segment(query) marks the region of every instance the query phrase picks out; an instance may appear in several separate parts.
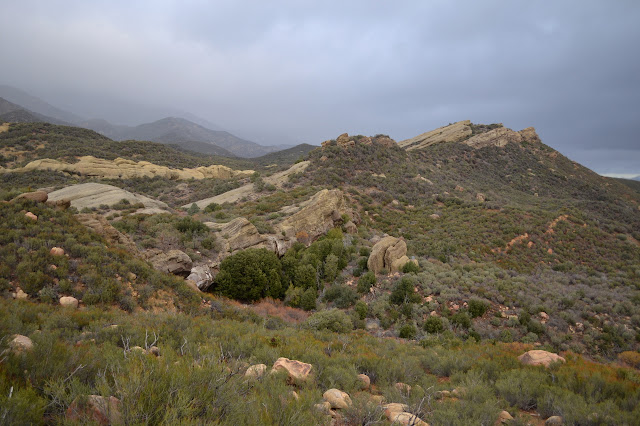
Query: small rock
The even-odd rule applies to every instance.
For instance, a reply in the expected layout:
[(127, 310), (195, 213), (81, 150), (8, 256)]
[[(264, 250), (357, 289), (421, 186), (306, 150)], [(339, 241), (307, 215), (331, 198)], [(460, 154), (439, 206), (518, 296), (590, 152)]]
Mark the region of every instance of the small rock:
[(514, 419), (510, 414), (510, 413), (504, 410), (499, 413), (498, 418), (495, 424), (498, 425), (503, 424), (507, 424), (514, 420)]
[(548, 368), (552, 363), (557, 362), (567, 362), (564, 358), (556, 354), (547, 351), (541, 350), (531, 350), (518, 357), (518, 359), (522, 364), (529, 365), (543, 365)]
[(28, 299), (28, 294), (23, 291), (19, 286), (14, 294), (14, 298), (18, 300), (24, 300)]
[(451, 396), (454, 397), (459, 398), (465, 395), (466, 391), (466, 389), (464, 388), (457, 388), (451, 391)]
[(21, 335), (16, 334), (9, 344), (10, 348), (14, 354), (20, 354), (31, 351), (33, 348), (33, 343), (31, 339), (27, 336)]
[(464, 190), (464, 188), (462, 186), (458, 185), (455, 188), (455, 190), (459, 192), (463, 192)]
[(394, 387), (401, 392), (406, 393), (410, 393), (411, 391), (411, 386), (407, 384), (400, 382), (399, 382), (395, 384)]
[(59, 302), (61, 306), (75, 309), (78, 307), (79, 301), (74, 297), (68, 296), (64, 296), (59, 299)]
[(311, 364), (304, 363), (300, 361), (295, 360), (291, 360), (287, 358), (281, 357), (274, 364), (272, 368), (271, 372), (276, 372), (281, 370), (285, 370), (289, 375), (289, 379), (302, 380), (306, 380), (310, 375), (312, 371), (313, 367)]
[(315, 404), (314, 407), (317, 411), (327, 414), (331, 411), (331, 405), (329, 402), (325, 401), (324, 401), (321, 403)]
[(382, 407), (385, 411), (385, 415), (389, 418), (394, 414), (395, 414), (407, 411), (409, 408), (407, 405), (399, 403), (391, 403), (387, 404)]
[(29, 211), (30, 212), (25, 213), (25, 217), (34, 221), (37, 221), (38, 219), (38, 217), (36, 215)]
[(440, 215), (433, 213), (435, 214), (431, 214), (429, 217), (434, 220), (436, 220), (440, 218)]
[(436, 391), (434, 395), (436, 399), (441, 399), (452, 396), (451, 395), (451, 392), (447, 390), (444, 390), (440, 391)]
[(476, 195), (476, 199), (480, 202), (485, 202), (486, 198), (484, 194), (480, 193), (477, 193)]
[(370, 384), (370, 379), (367, 375), (363, 374), (360, 374), (357, 376), (362, 388), (360, 389), (365, 390), (369, 389), (371, 382)]
[(336, 409), (346, 409), (352, 405), (352, 401), (347, 393), (334, 388), (326, 391), (323, 395), (324, 400), (330, 403), (331, 408)]
[(563, 418), (560, 416), (550, 416), (545, 422), (545, 426), (562, 426), (563, 424)]
[(63, 249), (59, 247), (52, 247), (50, 250), (50, 254), (54, 256), (62, 256), (65, 254), (64, 249)]
[(389, 421), (390, 421), (394, 424), (405, 426), (429, 426), (428, 424), (415, 415), (407, 412), (403, 412), (399, 413), (395, 413), (393, 417), (389, 417)]
[(267, 370), (267, 366), (264, 364), (257, 364), (249, 367), (245, 373), (245, 378), (253, 379), (257, 379), (261, 377), (265, 374)]
[(147, 353), (156, 356), (154, 357), (159, 357), (160, 355), (160, 349), (156, 346), (152, 346), (148, 349)]
[(67, 420), (84, 423), (88, 421), (97, 423), (101, 425), (116, 425), (123, 424), (121, 412), (121, 401), (111, 395), (108, 399), (98, 395), (89, 395), (86, 397), (76, 397), (67, 410), (65, 416)]

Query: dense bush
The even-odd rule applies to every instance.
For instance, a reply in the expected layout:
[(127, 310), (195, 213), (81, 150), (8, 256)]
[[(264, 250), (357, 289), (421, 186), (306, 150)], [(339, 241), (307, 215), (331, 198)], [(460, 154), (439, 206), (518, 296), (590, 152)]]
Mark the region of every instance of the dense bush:
[(265, 297), (280, 298), (284, 297), (284, 291), (281, 281), (281, 265), (277, 256), (272, 252), (265, 249), (247, 249), (224, 259), (220, 266), (220, 271), (216, 278), (216, 290), (227, 297), (243, 301), (254, 301)]
[(317, 330), (327, 330), (339, 333), (345, 333), (353, 329), (353, 324), (350, 317), (343, 311), (338, 309), (331, 309), (318, 312), (309, 317), (306, 322), (306, 325), (310, 328)]

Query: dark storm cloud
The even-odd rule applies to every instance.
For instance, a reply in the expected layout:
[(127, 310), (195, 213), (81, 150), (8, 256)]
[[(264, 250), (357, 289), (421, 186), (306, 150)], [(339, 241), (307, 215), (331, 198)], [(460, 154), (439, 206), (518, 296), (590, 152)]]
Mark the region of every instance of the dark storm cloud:
[(640, 173), (640, 147), (636, 128), (640, 118), (640, 56), (636, 53), (640, 35), (640, 4), (636, 1), (595, 2), (591, 1), (526, 2), (522, 1), (288, 1), (257, 1), (41, 2), (23, 1), (4, 5), (0, 25), (3, 54), (0, 83), (12, 84), (87, 115), (96, 114), (122, 122), (157, 118), (171, 111), (190, 111), (242, 136), (264, 143), (320, 142), (343, 132), (370, 134), (386, 133), (399, 140), (454, 121), (501, 122), (515, 130), (534, 125), (546, 143), (601, 173)]

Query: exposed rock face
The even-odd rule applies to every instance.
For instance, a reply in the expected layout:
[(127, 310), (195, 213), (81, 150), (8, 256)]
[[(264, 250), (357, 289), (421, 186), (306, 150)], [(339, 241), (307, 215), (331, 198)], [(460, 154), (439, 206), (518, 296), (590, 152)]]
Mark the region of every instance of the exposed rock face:
[(348, 221), (344, 226), (347, 233), (352, 234), (357, 234), (358, 230), (357, 226), (356, 225), (353, 221)]
[(471, 123), (470, 120), (465, 120), (424, 133), (413, 138), (398, 142), (398, 145), (407, 149), (408, 150), (421, 149), (438, 143), (447, 142), (457, 142), (466, 139), (472, 135)]
[(111, 395), (108, 399), (98, 395), (89, 395), (85, 398), (77, 397), (70, 405), (66, 412), (66, 419), (71, 421), (80, 422), (90, 421), (95, 422), (101, 425), (118, 425), (123, 424), (121, 412), (121, 401)]
[(80, 210), (86, 207), (88, 208), (99, 207), (102, 205), (112, 205), (117, 203), (124, 199), (128, 200), (132, 204), (142, 203), (146, 209), (154, 209), (160, 211), (165, 211), (169, 208), (165, 203), (140, 195), (109, 185), (94, 183), (86, 183), (71, 186), (49, 193), (49, 200), (54, 201), (66, 199), (69, 200), (72, 206)]
[(199, 290), (204, 291), (212, 284), (215, 277), (213, 271), (206, 265), (200, 265), (192, 268), (186, 280), (194, 282)]
[(565, 423), (563, 423), (563, 418), (560, 416), (550, 416), (545, 422), (545, 426), (561, 426)]
[(179, 250), (171, 250), (166, 252), (151, 251), (149, 259), (148, 259), (154, 268), (160, 271), (180, 275), (191, 273), (192, 262), (188, 255)]
[(346, 409), (353, 404), (349, 396), (347, 393), (334, 388), (326, 391), (323, 395), (324, 400), (330, 403), (332, 409)]
[(336, 141), (337, 141), (338, 146), (345, 148), (346, 147), (353, 146), (355, 145), (355, 141), (351, 140), (350, 141), (349, 134), (345, 133), (339, 136)]
[(284, 232), (286, 236), (295, 236), (298, 232), (303, 231), (307, 233), (312, 240), (328, 231), (335, 226), (336, 221), (340, 220), (343, 214), (349, 214), (343, 192), (337, 189), (332, 190), (324, 189), (314, 195), (306, 204), (303, 208), (279, 224), (277, 230), (277, 234)]
[(256, 379), (262, 377), (266, 373), (267, 367), (265, 364), (256, 364), (258, 365), (253, 365), (249, 367), (245, 373), (244, 377), (251, 379)]
[(303, 381), (307, 379), (310, 375), (313, 368), (311, 364), (304, 363), (300, 361), (290, 359), (281, 357), (274, 364), (272, 368), (272, 372), (276, 372), (282, 370), (288, 371), (289, 378)]
[(501, 127), (489, 131), (485, 133), (478, 134), (470, 138), (463, 143), (476, 149), (477, 149), (489, 146), (503, 147), (509, 143), (520, 143), (524, 141), (532, 143), (539, 142), (540, 140), (534, 128), (530, 127), (519, 132), (514, 131), (507, 128)]
[(531, 350), (522, 355), (517, 358), (522, 364), (529, 365), (543, 365), (548, 368), (552, 363), (557, 362), (567, 362), (564, 358), (556, 354), (552, 353), (542, 350)]
[(14, 337), (9, 344), (11, 351), (16, 354), (19, 354), (31, 351), (33, 348), (33, 344), (32, 340), (28, 337), (23, 335), (14, 335)]
[(23, 291), (19, 286), (14, 294), (13, 292), (13, 297), (18, 300), (24, 300), (28, 299), (28, 294)]
[(66, 296), (59, 298), (59, 302), (61, 306), (70, 308), (75, 309), (78, 307), (79, 301), (74, 297)]
[[(256, 227), (244, 217), (240, 217), (220, 226), (217, 237), (224, 241), (225, 246), (222, 250), (232, 252), (256, 246), (266, 241), (266, 237), (260, 234)], [(211, 227), (211, 223), (206, 224)]]
[(98, 159), (92, 156), (81, 156), (78, 162), (72, 164), (53, 159), (41, 159), (32, 161), (20, 169), (14, 169), (10, 171), (53, 170), (88, 176), (94, 176), (109, 179), (124, 179), (140, 177), (154, 177), (158, 176), (173, 179), (181, 180), (210, 178), (227, 179), (239, 176), (249, 176), (253, 174), (254, 170), (235, 170), (222, 165), (213, 165), (205, 167), (174, 169), (144, 161), (136, 162), (131, 160), (120, 158), (113, 160)]
[(497, 425), (504, 424), (508, 424), (515, 419), (510, 415), (510, 413), (504, 410), (499, 413), (498, 418), (495, 424)]
[(46, 202), (47, 205), (55, 208), (61, 210), (67, 210), (71, 205), (71, 204), (70, 200), (66, 199), (62, 199), (53, 201), (50, 200)]
[(17, 196), (10, 201), (13, 202), (21, 200), (29, 200), (42, 203), (46, 202), (48, 198), (48, 194), (43, 191), (36, 191), (34, 192), (29, 192), (23, 193)]
[(410, 260), (406, 255), (407, 249), (406, 242), (402, 239), (390, 236), (388, 236), (377, 242), (373, 247), (367, 263), (369, 270), (378, 273), (384, 269), (394, 272), (401, 270), (404, 265)]
[(75, 216), (78, 221), (95, 232), (104, 237), (109, 244), (118, 244), (124, 246), (126, 250), (136, 255), (139, 255), (138, 250), (133, 240), (128, 236), (122, 233), (115, 228), (102, 216), (95, 214), (77, 214)]

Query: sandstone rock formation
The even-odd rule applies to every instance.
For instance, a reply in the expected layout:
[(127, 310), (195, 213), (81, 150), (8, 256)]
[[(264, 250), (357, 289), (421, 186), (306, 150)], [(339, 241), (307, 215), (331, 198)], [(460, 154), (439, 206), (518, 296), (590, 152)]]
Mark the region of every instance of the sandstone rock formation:
[(552, 416), (545, 420), (545, 426), (561, 426), (564, 424), (563, 419), (561, 416)]
[(514, 419), (510, 414), (510, 413), (504, 410), (499, 413), (498, 418), (495, 423), (496, 425), (503, 424), (508, 424), (514, 420)]
[(50, 250), (50, 254), (53, 256), (64, 256), (65, 253), (63, 248), (57, 247), (52, 247)]
[(362, 390), (366, 390), (370, 388), (371, 382), (369, 376), (368, 376), (365, 374), (360, 374), (357, 376), (359, 383), (360, 381), (361, 388)]
[(542, 365), (548, 367), (555, 362), (567, 362), (564, 358), (556, 354), (552, 353), (542, 350), (531, 350), (518, 357), (518, 359), (522, 364), (529, 365)]
[(207, 222), (206, 225), (214, 229), (218, 229), (217, 237), (223, 242), (224, 246), (221, 250), (231, 252), (257, 246), (267, 240), (266, 236), (261, 235), (255, 226), (244, 217), (239, 217), (225, 224), (219, 225)]
[(64, 296), (59, 299), (59, 301), (60, 305), (64, 307), (75, 309), (78, 307), (79, 301), (74, 297), (68, 296)]
[(471, 123), (470, 120), (467, 120), (458, 122), (424, 133), (413, 138), (398, 142), (398, 145), (408, 150), (421, 149), (438, 143), (447, 142), (457, 142), (466, 139), (472, 135)]
[(37, 221), (38, 220), (38, 216), (33, 213), (29, 211), (25, 213), (25, 217), (33, 221)]
[(132, 193), (128, 191), (110, 185), (95, 183), (83, 183), (85, 184), (72, 185), (48, 194), (49, 200), (54, 201), (66, 199), (70, 201), (71, 205), (79, 210), (85, 208), (97, 208), (102, 205), (106, 205), (110, 206), (119, 202), (124, 199), (133, 204), (141, 203), (145, 208), (150, 209), (149, 214), (153, 211), (158, 212), (163, 212), (168, 210), (168, 206), (163, 202), (141, 195)]
[(101, 425), (118, 425), (123, 424), (121, 412), (121, 401), (112, 396), (108, 398), (98, 395), (89, 395), (85, 397), (76, 397), (67, 410), (65, 415), (67, 420), (75, 422), (94, 422)]
[(221, 179), (227, 179), (235, 177), (247, 177), (253, 174), (254, 170), (234, 170), (224, 165), (215, 165), (193, 168), (173, 169), (144, 161), (137, 162), (132, 160), (117, 158), (113, 160), (100, 159), (92, 156), (82, 156), (77, 163), (67, 163), (53, 159), (40, 159), (32, 161), (22, 168), (7, 170), (12, 172), (40, 170), (50, 170), (111, 179), (124, 179), (140, 177), (162, 177), (179, 180), (212, 178)]
[(108, 244), (118, 244), (123, 246), (126, 250), (135, 255), (139, 255), (139, 253), (135, 243), (129, 236), (122, 233), (115, 228), (102, 216), (95, 214), (78, 214), (74, 216), (78, 221), (103, 237), (104, 237)]
[(337, 189), (332, 190), (324, 189), (315, 194), (300, 210), (284, 220), (276, 226), (276, 230), (278, 234), (282, 233), (287, 236), (292, 237), (301, 231), (306, 232), (312, 240), (325, 233), (332, 228), (340, 221), (343, 214), (349, 215), (350, 211), (346, 206), (346, 202), (343, 192)]
[(385, 415), (390, 422), (395, 425), (395, 424), (409, 426), (428, 426), (428, 424), (415, 415), (408, 412), (409, 408), (407, 405), (398, 403), (391, 403), (383, 406), (384, 411)]
[(313, 368), (311, 364), (304, 363), (300, 361), (295, 360), (291, 360), (287, 358), (282, 357), (277, 359), (273, 366), (271, 371), (274, 372), (285, 370), (288, 374), (290, 379), (300, 380), (303, 381), (309, 378), (311, 374)]
[(10, 201), (13, 202), (21, 200), (29, 200), (42, 203), (46, 202), (48, 198), (48, 194), (44, 191), (35, 191), (33, 192), (29, 192), (23, 193), (17, 196)]
[(167, 252), (162, 252), (158, 250), (150, 250), (148, 253), (148, 259), (154, 268), (160, 271), (180, 275), (188, 274), (191, 272), (192, 262), (188, 255), (179, 250), (170, 250)]
[(520, 143), (524, 141), (532, 143), (541, 142), (534, 128), (530, 127), (519, 132), (514, 131), (508, 128), (500, 127), (487, 132), (478, 134), (464, 141), (465, 144), (474, 148), (475, 149), (479, 149), (488, 146), (493, 146), (502, 147), (510, 143)]
[(407, 249), (406, 242), (402, 239), (390, 236), (388, 236), (377, 242), (373, 247), (367, 263), (368, 269), (376, 273), (380, 273), (384, 268), (391, 272), (395, 272), (400, 271), (405, 264), (410, 261), (406, 255)]
[(324, 391), (323, 397), (325, 401), (329, 402), (332, 409), (346, 409), (352, 405), (352, 402), (349, 395), (347, 393), (334, 388)]
[[(233, 203), (244, 198), (258, 198), (260, 194), (256, 194), (253, 183), (251, 183), (240, 187), (216, 196), (197, 201), (196, 205), (202, 209), (212, 203), (221, 204), (226, 203)], [(273, 185), (277, 188), (282, 188), (285, 183), (289, 181), (289, 176), (299, 173), (303, 173), (309, 165), (310, 161), (303, 161), (293, 165), (288, 169), (284, 171), (276, 173), (263, 179), (265, 183)], [(189, 208), (192, 203), (181, 206), (184, 208)]]

